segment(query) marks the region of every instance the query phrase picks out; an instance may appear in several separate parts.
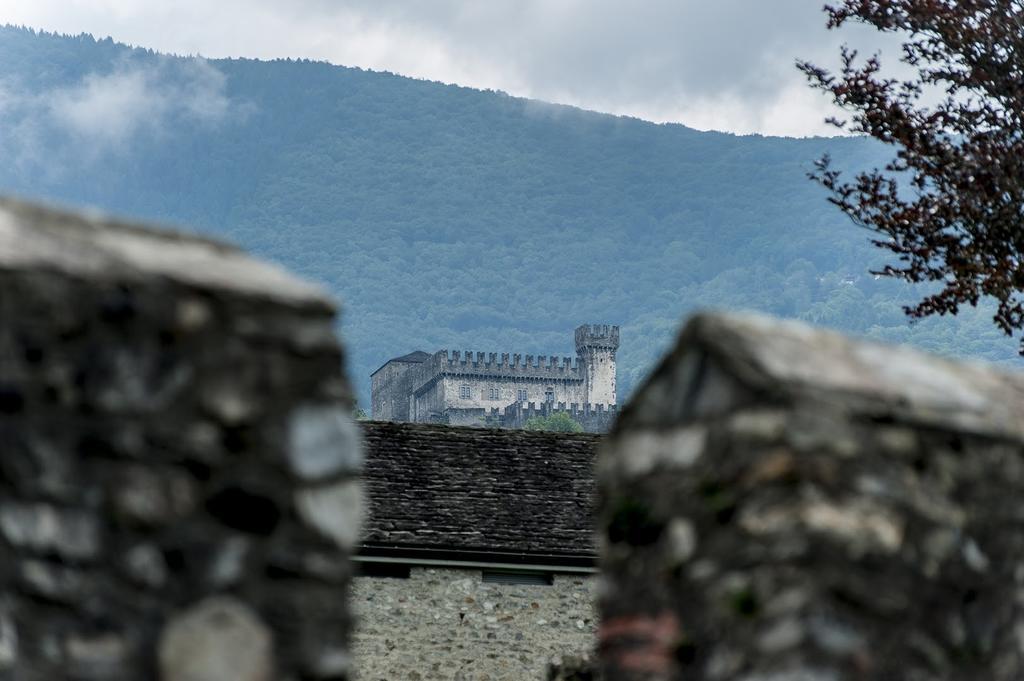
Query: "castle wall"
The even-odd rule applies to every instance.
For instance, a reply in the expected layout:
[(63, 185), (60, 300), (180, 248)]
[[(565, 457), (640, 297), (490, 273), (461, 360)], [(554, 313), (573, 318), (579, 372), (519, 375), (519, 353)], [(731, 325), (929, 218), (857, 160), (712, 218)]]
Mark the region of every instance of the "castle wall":
[(582, 351), (581, 358), (586, 367), (583, 389), (584, 397), (584, 402), (592, 404), (616, 405), (616, 377), (615, 352), (611, 350), (592, 348), (587, 348)]
[[(505, 377), (483, 378), (468, 375), (443, 378), (445, 389), (444, 409), (501, 409), (517, 401), (518, 391), (523, 390), (527, 392), (526, 400), (540, 403), (545, 401), (545, 394), (550, 389), (554, 395), (553, 402), (581, 402), (583, 395), (583, 382), (579, 380), (526, 378), (522, 377)], [(468, 399), (460, 397), (460, 388), (469, 387), (470, 396)], [(497, 390), (499, 396), (496, 400), (490, 397), (492, 389)]]
[[(409, 421), (428, 423), (443, 422), (443, 414), (445, 407), (446, 386), (444, 380), (429, 380), (425, 389), (409, 393), (408, 399), (411, 405)], [(422, 368), (417, 368), (416, 372), (422, 374)], [(416, 377), (414, 382), (420, 378)]]
[(606, 325), (588, 325), (579, 326), (575, 331), (575, 344), (584, 380), (584, 403), (612, 405), (616, 404), (616, 373), (615, 354), (619, 344), (619, 327)]
[(352, 651), (359, 680), (372, 681), (379, 679), (419, 679), (423, 681), (459, 679), (490, 679), (494, 681), (519, 681), (544, 678), (547, 665), (560, 661), (562, 657), (592, 650), (596, 625), (594, 575), (555, 574), (551, 585), (509, 585), (483, 582), (481, 570), (413, 567), (409, 578), (355, 577), (351, 604), (359, 625), (352, 639)]
[(460, 375), (486, 377), (513, 377), (543, 379), (583, 379), (582, 367), (574, 358), (568, 357), (523, 355), (519, 354), (484, 352), (439, 351), (431, 358), (432, 368), (428, 370), (433, 375), (443, 372), (450, 375)]
[(402, 362), (389, 362), (372, 376), (371, 387), (372, 402), (371, 407), (372, 418), (379, 420), (404, 421), (410, 420), (410, 396), (413, 390), (412, 379), (418, 374), (415, 370), (419, 365)]
[(505, 408), (499, 417), (490, 419), (492, 423), (500, 424), (501, 427), (518, 429), (523, 428), (531, 418), (543, 418), (556, 414), (566, 414), (580, 425), (585, 432), (596, 433), (604, 433), (609, 431), (618, 413), (616, 406), (567, 404), (562, 402), (554, 403), (515, 403)]

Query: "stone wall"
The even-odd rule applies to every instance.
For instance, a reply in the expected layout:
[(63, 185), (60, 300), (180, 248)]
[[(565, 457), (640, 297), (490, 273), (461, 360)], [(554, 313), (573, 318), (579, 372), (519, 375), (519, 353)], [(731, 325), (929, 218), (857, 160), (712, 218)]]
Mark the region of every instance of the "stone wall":
[[(550, 390), (554, 394), (553, 402), (574, 403), (582, 404), (584, 383), (579, 379), (535, 379), (519, 378), (514, 376), (481, 378), (470, 376), (444, 377), (444, 409), (503, 409), (508, 405), (517, 402), (518, 391), (522, 390), (526, 391), (527, 397), (526, 402), (544, 403), (546, 392)], [(463, 385), (469, 387), (470, 398), (460, 398), (460, 389)], [(498, 397), (494, 399), (490, 398), (492, 388), (498, 391)]]
[(371, 413), (374, 419), (384, 420), (405, 421), (410, 420), (410, 397), (412, 390), (410, 382), (410, 368), (414, 366), (407, 363), (397, 362), (390, 362), (373, 374), (371, 378)]
[(616, 374), (616, 353), (620, 340), (619, 327), (606, 325), (588, 325), (579, 326), (575, 331), (575, 343), (580, 365), (584, 368), (584, 377), (585, 381), (583, 398), (580, 404), (605, 405), (615, 405), (617, 401)]
[(0, 200), (0, 666), (0, 678), (21, 681), (64, 679), (161, 679), (165, 681), (343, 679), (349, 676), (347, 588), (350, 579), (349, 548), (357, 538), (361, 505), (359, 437), (349, 418), (350, 390), (340, 371), (342, 355), (333, 332), (335, 309), (319, 290), (222, 244)]
[(599, 459), (600, 531), (603, 536), (600, 650), (605, 678), (761, 681), (965, 680), (1010, 681), (1024, 676), (1024, 377), (976, 365), (954, 363), (901, 348), (853, 341), (832, 333), (763, 318), (707, 315), (692, 319), (678, 343), (624, 411)]
[(604, 433), (610, 429), (618, 413), (616, 405), (585, 405), (558, 403), (529, 403), (515, 403), (505, 408), (500, 415), (490, 417), (503, 428), (523, 428), (531, 418), (545, 418), (555, 414), (565, 414), (578, 423), (585, 432)]
[(551, 585), (527, 585), (484, 583), (480, 569), (464, 569), (412, 567), (409, 578), (355, 577), (352, 593), (352, 606), (358, 625), (351, 645), (360, 681), (402, 680), (488, 681), (541, 681), (549, 664), (560, 661), (563, 656), (592, 650), (596, 619), (594, 601), (594, 576), (578, 574), (555, 574)]

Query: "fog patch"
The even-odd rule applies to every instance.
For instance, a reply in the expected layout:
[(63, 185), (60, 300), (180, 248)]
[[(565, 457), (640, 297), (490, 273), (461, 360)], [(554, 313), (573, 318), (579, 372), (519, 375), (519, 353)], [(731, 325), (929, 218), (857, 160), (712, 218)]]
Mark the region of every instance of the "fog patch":
[(225, 76), (206, 60), (192, 58), (175, 63), (169, 59), (160, 59), (154, 64), (122, 64), (108, 74), (90, 73), (72, 87), (54, 90), (41, 96), (43, 108), (54, 123), (67, 134), (106, 149), (122, 147), (140, 135), (159, 136), (164, 134), (168, 125), (177, 120), (214, 126), (227, 118), (231, 103), (225, 93)]
[(201, 58), (148, 57), (120, 59), (103, 69), (97, 69), (68, 84), (46, 87), (33, 82), (30, 74), (0, 80), (0, 150), (15, 176), (34, 177), (44, 182), (110, 157), (124, 155), (149, 142), (163, 142), (183, 130), (193, 131), (197, 128), (217, 129), (231, 119), (243, 119), (252, 107), (231, 100), (226, 91), (226, 76), (209, 61)]

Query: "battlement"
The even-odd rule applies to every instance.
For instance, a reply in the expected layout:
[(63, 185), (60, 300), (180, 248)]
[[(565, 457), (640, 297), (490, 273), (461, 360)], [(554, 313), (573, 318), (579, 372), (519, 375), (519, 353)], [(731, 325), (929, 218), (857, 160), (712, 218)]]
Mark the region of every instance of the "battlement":
[(617, 349), (619, 345), (619, 325), (612, 326), (605, 324), (585, 324), (575, 329), (575, 343), (578, 354), (585, 348), (590, 347), (613, 350)]
[(489, 416), (488, 422), (510, 428), (523, 428), (532, 417), (545, 418), (555, 414), (565, 414), (581, 425), (586, 432), (607, 432), (618, 413), (616, 405), (590, 404), (537, 402), (518, 402), (506, 407), (500, 415), (493, 413)]
[(594, 404), (584, 404), (560, 402), (535, 402), (531, 401), (516, 403), (505, 408), (506, 412), (510, 410), (520, 412), (534, 416), (548, 416), (555, 413), (564, 412), (572, 415), (583, 414), (588, 415), (592, 413), (599, 414), (616, 411), (616, 405)]
[(435, 353), (433, 360), (437, 370), (453, 373), (473, 372), (494, 375), (533, 375), (542, 374), (557, 378), (578, 377), (583, 372), (578, 358), (514, 353), (502, 353), (449, 350), (442, 350)]

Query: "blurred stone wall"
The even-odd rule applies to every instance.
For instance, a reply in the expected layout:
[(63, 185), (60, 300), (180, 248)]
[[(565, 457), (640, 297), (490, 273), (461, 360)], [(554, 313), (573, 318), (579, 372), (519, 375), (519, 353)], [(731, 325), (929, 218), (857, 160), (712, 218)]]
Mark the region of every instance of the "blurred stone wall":
[(357, 538), (361, 511), (359, 438), (350, 419), (351, 392), (341, 373), (343, 355), (333, 332), (335, 306), (317, 289), (223, 244), (0, 200), (0, 680), (39, 681), (57, 679), (152, 679), (187, 681), (349, 678), (348, 552)]
[(1021, 375), (846, 338), (793, 323), (756, 317), (705, 315), (692, 320), (680, 340), (625, 410), (599, 459), (603, 582), (599, 647), (604, 678), (753, 681), (962, 680), (1007, 681), (1024, 678), (1024, 384)]

